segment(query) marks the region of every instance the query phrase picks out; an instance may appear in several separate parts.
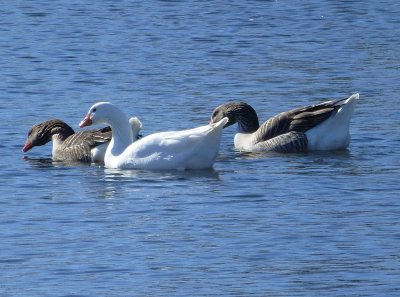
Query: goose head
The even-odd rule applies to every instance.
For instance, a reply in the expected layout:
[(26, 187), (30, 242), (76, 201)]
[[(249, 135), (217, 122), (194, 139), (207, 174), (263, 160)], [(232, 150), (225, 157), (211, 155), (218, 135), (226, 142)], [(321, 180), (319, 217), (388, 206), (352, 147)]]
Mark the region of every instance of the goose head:
[(108, 102), (98, 102), (91, 107), (88, 112), (84, 119), (81, 121), (79, 125), (81, 128), (87, 126), (99, 124), (111, 124), (110, 122), (113, 118), (118, 116), (119, 112), (119, 111), (112, 103)]
[(44, 145), (52, 140), (53, 136), (57, 137), (62, 141), (69, 137), (70, 135), (74, 134), (74, 130), (68, 125), (64, 122), (58, 119), (52, 119), (33, 126), (29, 131), (25, 144), (22, 149), (23, 152), (26, 152), (36, 146), (40, 146)]
[(248, 103), (242, 102), (233, 101), (221, 105), (214, 109), (212, 114), (210, 123), (215, 123), (221, 120), (225, 117), (229, 119), (224, 128), (232, 125), (238, 122), (238, 127), (239, 131), (247, 133), (252, 133), (256, 131), (259, 127), (259, 122), (258, 117), (256, 112)]
[(117, 143), (124, 143), (119, 147), (123, 147), (133, 142), (133, 127), (131, 126), (127, 117), (118, 107), (109, 102), (98, 102), (91, 107), (88, 112), (84, 119), (81, 121), (79, 125), (81, 128), (87, 126), (99, 124), (107, 124), (111, 126), (113, 137), (117, 139)]

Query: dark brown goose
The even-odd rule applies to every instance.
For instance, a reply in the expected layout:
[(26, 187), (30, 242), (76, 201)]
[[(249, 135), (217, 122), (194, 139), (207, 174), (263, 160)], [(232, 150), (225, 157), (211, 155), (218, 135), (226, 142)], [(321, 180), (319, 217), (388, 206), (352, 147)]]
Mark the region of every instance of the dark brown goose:
[[(22, 149), (24, 153), (36, 146), (44, 145), (53, 140), (52, 157), (53, 161), (68, 161), (91, 162), (104, 162), (104, 155), (107, 147), (112, 135), (111, 128), (107, 127), (99, 129), (82, 131), (77, 133), (66, 123), (58, 119), (52, 119), (35, 125), (29, 130), (26, 142)], [(139, 131), (141, 127), (141, 122), (136, 118), (132, 118), (129, 120), (132, 127), (133, 134), (133, 139), (137, 139)]]
[(241, 151), (254, 152), (270, 151), (291, 153), (302, 152), (317, 150), (331, 150), (344, 149), (349, 145), (350, 139), (349, 129), (350, 121), (352, 115), (356, 104), (359, 98), (359, 94), (353, 94), (350, 98), (334, 101), (327, 101), (319, 104), (302, 107), (281, 113), (269, 119), (260, 126), (256, 111), (249, 104), (242, 102), (231, 102), (218, 106), (213, 112), (211, 119), (211, 123), (217, 122), (224, 117), (228, 117), (229, 121), (225, 127), (238, 123), (238, 129), (234, 139), (235, 148)]

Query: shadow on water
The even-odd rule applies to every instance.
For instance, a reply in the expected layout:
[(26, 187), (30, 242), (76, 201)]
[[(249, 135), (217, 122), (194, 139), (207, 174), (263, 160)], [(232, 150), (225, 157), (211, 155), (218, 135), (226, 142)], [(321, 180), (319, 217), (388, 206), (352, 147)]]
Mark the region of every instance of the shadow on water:
[(236, 151), (236, 155), (240, 155), (240, 159), (256, 160), (260, 159), (277, 158), (296, 159), (311, 158), (317, 158), (321, 159), (326, 158), (332, 158), (347, 159), (351, 156), (351, 152), (347, 148), (343, 150), (327, 151), (320, 151), (300, 153), (289, 153), (267, 152), (244, 152)]
[[(358, 156), (349, 150), (325, 151), (302, 153), (293, 153), (289, 154), (272, 152), (254, 153), (240, 152), (234, 150), (226, 154), (222, 154), (219, 156), (215, 167), (224, 171), (225, 169), (237, 171), (239, 165), (241, 171), (243, 168), (243, 163), (247, 163), (247, 170), (267, 170), (271, 173), (283, 173), (289, 171), (293, 174), (310, 174), (320, 171), (327, 174), (332, 170), (336, 171), (340, 169), (349, 169), (354, 167)], [(203, 170), (168, 170), (158, 171), (127, 169), (109, 169), (100, 164), (91, 164), (79, 162), (61, 162), (53, 161), (48, 158), (31, 158), (25, 157), (22, 159), (35, 169), (85, 169), (87, 176), (108, 182), (126, 182), (139, 181), (146, 184), (157, 183), (161, 181), (169, 182), (173, 181), (208, 180), (220, 180), (220, 172), (214, 168)]]
[(219, 172), (213, 168), (200, 170), (164, 170), (158, 171), (129, 169), (112, 169), (106, 168), (101, 164), (92, 164), (80, 162), (65, 162), (54, 161), (49, 158), (32, 158), (24, 157), (23, 160), (29, 164), (34, 169), (69, 169), (67, 168), (88, 169), (85, 174), (89, 177), (94, 177), (107, 182), (118, 181), (127, 181), (138, 180), (149, 183), (153, 182), (177, 180), (177, 181), (182, 180), (182, 181), (194, 179), (210, 179), (219, 180)]
[(92, 178), (87, 187), (94, 187), (97, 198), (112, 199), (116, 197), (134, 197), (139, 198), (157, 196), (167, 196), (179, 189), (178, 193), (187, 193), (192, 185), (207, 184), (211, 181), (219, 181), (219, 174), (215, 169), (201, 170), (188, 170), (184, 171), (178, 170), (158, 171), (136, 170), (122, 170), (116, 169), (98, 168), (98, 170), (91, 170)]
[(53, 162), (51, 158), (30, 158), (26, 156), (25, 156), (21, 159), (24, 161), (34, 168), (37, 168), (42, 169), (47, 168), (54, 167)]
[(360, 171), (357, 168), (359, 165), (357, 153), (347, 149), (348, 150), (326, 151), (321, 151), (302, 153), (277, 153), (273, 152), (255, 153), (245, 153), (236, 151), (232, 153), (231, 160), (226, 159), (222, 161), (230, 164), (234, 171), (247, 172), (258, 175), (262, 172), (270, 174), (287, 175), (309, 175), (318, 174), (329, 175), (340, 171), (343, 174), (353, 174)]
[(43, 169), (50, 168), (73, 167), (86, 166), (91, 166), (91, 164), (75, 161), (54, 161), (50, 158), (32, 158), (25, 156), (22, 159), (26, 162), (28, 162), (32, 167), (33, 168)]
[(213, 168), (201, 170), (165, 170), (159, 171), (139, 170), (129, 169), (131, 170), (112, 169), (104, 168), (105, 179), (108, 181), (130, 179), (139, 179), (142, 181), (150, 182), (152, 181), (156, 182), (162, 180), (189, 180), (193, 178), (219, 179), (219, 173)]

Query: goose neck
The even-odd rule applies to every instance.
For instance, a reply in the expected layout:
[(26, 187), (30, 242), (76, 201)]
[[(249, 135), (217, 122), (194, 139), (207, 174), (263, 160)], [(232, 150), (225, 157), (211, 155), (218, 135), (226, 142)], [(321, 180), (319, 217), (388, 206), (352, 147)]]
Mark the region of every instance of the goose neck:
[(229, 118), (231, 123), (237, 122), (238, 126), (238, 133), (252, 133), (256, 131), (259, 127), (259, 122), (257, 114), (255, 110), (248, 104), (244, 102), (234, 102), (226, 105), (227, 113), (226, 113)]
[(118, 155), (124, 151), (133, 141), (133, 132), (128, 120), (125, 116), (121, 116), (110, 119), (109, 123), (112, 129), (112, 140), (110, 143), (109, 147), (113, 155)]
[(242, 112), (237, 116), (238, 130), (239, 133), (253, 133), (258, 130), (259, 126), (259, 123), (258, 118), (256, 113), (246, 112)]

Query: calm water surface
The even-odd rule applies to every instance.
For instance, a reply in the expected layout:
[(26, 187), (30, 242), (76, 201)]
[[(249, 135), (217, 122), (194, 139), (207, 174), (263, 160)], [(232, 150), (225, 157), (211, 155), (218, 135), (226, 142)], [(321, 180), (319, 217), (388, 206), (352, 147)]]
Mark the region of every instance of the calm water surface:
[[(0, 296), (400, 296), (400, 176), (398, 147), (400, 143), (398, 107), (400, 91), (400, 4), (396, 1), (232, 1), (228, 3), (149, 1), (5, 1), (0, 8), (0, 119), (0, 170), (1, 188), (0, 209)], [(219, 158), (212, 170), (184, 172), (176, 171), (161, 172), (108, 170), (101, 166), (54, 163), (49, 160), (51, 145), (35, 148), (25, 158), (21, 150), (28, 130), (33, 124), (55, 117), (62, 119), (78, 130), (78, 123), (91, 105), (98, 101), (111, 101), (130, 115), (137, 115), (144, 122), (143, 133), (193, 127), (207, 123), (214, 107), (229, 100), (244, 100), (254, 106), (262, 120), (284, 110), (328, 99), (343, 98), (360, 91), (361, 98), (351, 124), (352, 141), (347, 151), (291, 155), (269, 154), (260, 155), (242, 154), (233, 150), (233, 127), (224, 130)]]

